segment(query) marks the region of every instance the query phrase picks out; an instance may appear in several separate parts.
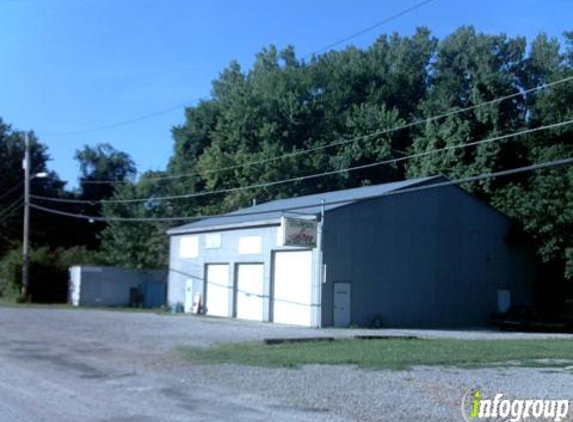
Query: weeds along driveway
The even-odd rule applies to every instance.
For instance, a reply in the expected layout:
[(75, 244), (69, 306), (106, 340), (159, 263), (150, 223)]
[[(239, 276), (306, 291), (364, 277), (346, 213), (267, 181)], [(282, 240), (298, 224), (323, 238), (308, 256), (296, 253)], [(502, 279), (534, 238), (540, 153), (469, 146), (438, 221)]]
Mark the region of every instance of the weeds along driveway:
[[(546, 372), (537, 369), (519, 368), (462, 370), (454, 368), (420, 368), (410, 371), (370, 371), (344, 366), (310, 366), (299, 369), (245, 367), (234, 365), (195, 365), (182, 359), (173, 351), (178, 345), (207, 346), (217, 343), (240, 342), (268, 337), (301, 337), (307, 335), (347, 336), (361, 333), (354, 330), (319, 330), (185, 316), (158, 315), (153, 313), (30, 308), (0, 308), (0, 421), (20, 422), (49, 421), (147, 422), (152, 421), (305, 421), (392, 420), (416, 418), (422, 420), (459, 420), (458, 403), (463, 389), (478, 383), (518, 394), (560, 396), (569, 393), (573, 378), (568, 371)], [(529, 334), (486, 332), (383, 330), (383, 334), (405, 334), (432, 337), (506, 338), (541, 337)]]

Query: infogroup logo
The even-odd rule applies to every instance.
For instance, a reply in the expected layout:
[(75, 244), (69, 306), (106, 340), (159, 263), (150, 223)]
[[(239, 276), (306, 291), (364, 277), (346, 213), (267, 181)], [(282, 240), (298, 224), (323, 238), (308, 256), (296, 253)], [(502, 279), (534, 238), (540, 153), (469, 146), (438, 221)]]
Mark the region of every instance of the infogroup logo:
[(477, 420), (500, 419), (515, 422), (530, 420), (551, 420), (557, 422), (562, 421), (567, 415), (569, 411), (569, 400), (527, 399), (512, 399), (504, 398), (504, 394), (498, 392), (492, 399), (488, 399), (483, 396), (480, 389), (474, 389), (465, 393), (462, 398), (461, 407), (462, 418), (467, 422), (474, 422)]

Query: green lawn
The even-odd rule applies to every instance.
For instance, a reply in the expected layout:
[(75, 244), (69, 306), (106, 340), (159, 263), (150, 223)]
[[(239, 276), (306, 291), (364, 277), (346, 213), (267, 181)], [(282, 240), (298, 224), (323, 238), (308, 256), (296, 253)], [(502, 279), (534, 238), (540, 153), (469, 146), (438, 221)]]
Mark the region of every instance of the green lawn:
[[(418, 365), (433, 365), (474, 367), (499, 365), (548, 366), (566, 366), (573, 365), (573, 340), (563, 339), (539, 340), (454, 340), (447, 339), (415, 340), (392, 339), (388, 340), (367, 340), (341, 339), (330, 342), (320, 342), (274, 345), (266, 345), (261, 342), (217, 345), (209, 348), (181, 348), (182, 353), (189, 359), (198, 363), (232, 363), (245, 365), (295, 367), (308, 364), (355, 365), (363, 367), (385, 369), (405, 369)], [(564, 360), (569, 362), (547, 363), (541, 359)]]
[(72, 309), (72, 306), (67, 304), (48, 304), (26, 303), (22, 303), (15, 300), (0, 298), (0, 307), (13, 308), (40, 308), (63, 309)]
[(142, 312), (147, 313), (153, 313), (161, 315), (165, 315), (169, 314), (168, 310), (161, 308), (147, 308), (125, 307), (95, 306), (84, 306), (78, 307), (67, 304), (50, 304), (28, 303), (20, 303), (13, 301), (0, 298), (0, 307), (9, 308), (34, 309), (52, 309), (80, 311), (90, 310), (103, 311), (128, 312), (134, 312), (138, 313)]

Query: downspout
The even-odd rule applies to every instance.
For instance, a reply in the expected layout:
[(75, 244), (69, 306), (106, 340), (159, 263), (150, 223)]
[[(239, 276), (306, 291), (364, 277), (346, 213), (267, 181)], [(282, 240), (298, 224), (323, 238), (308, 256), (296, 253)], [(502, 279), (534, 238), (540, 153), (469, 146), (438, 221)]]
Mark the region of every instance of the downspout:
[(323, 283), (326, 281), (325, 278), (323, 260), (323, 243), (324, 231), (325, 209), (325, 201), (323, 198), (321, 201), (321, 215), (319, 224), (318, 229), (318, 237), (317, 241), (318, 245), (318, 288), (317, 309), (318, 307), (317, 316), (317, 328), (322, 328), (322, 297)]

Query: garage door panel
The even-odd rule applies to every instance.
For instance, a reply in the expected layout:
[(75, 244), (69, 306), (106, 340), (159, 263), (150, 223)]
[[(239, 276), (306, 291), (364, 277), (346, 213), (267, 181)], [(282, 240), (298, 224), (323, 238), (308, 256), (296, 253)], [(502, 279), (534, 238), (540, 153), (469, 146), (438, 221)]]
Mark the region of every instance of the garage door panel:
[(206, 278), (207, 282), (206, 293), (206, 299), (207, 315), (227, 317), (230, 316), (229, 301), (230, 296), (229, 277), (229, 266), (220, 264), (210, 264), (206, 266)]
[(240, 319), (259, 321), (263, 321), (264, 317), (263, 312), (264, 302), (263, 298), (264, 292), (264, 266), (261, 264), (239, 264), (237, 267), (237, 280), (236, 303), (236, 317)]
[(312, 326), (312, 251), (290, 251), (288, 252), (276, 252), (275, 255), (273, 277), (274, 284), (273, 299), (273, 322), (305, 326)]

